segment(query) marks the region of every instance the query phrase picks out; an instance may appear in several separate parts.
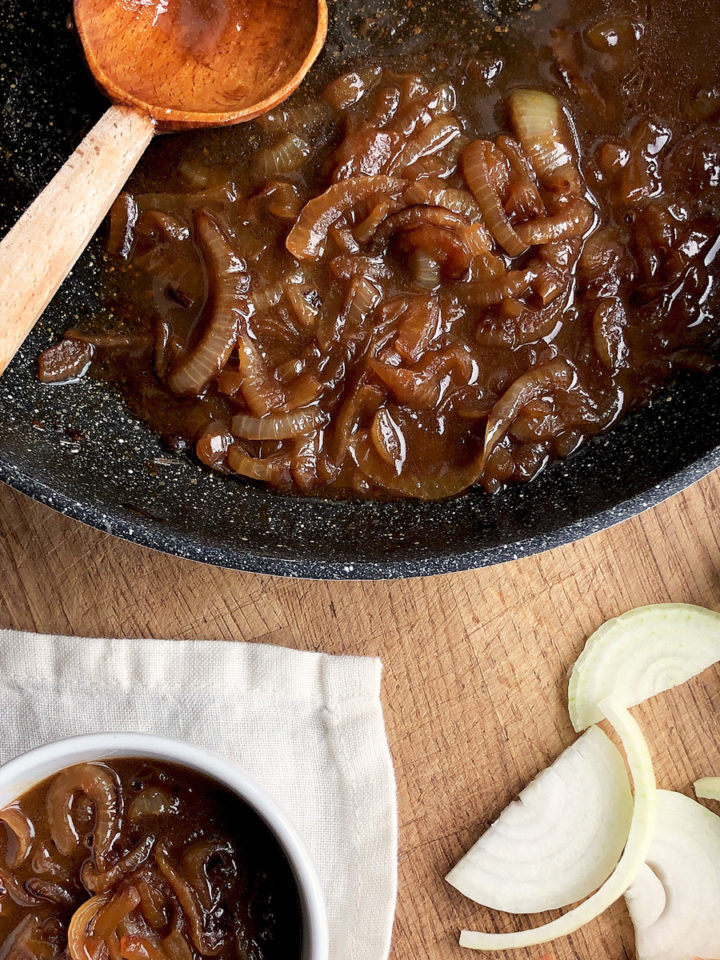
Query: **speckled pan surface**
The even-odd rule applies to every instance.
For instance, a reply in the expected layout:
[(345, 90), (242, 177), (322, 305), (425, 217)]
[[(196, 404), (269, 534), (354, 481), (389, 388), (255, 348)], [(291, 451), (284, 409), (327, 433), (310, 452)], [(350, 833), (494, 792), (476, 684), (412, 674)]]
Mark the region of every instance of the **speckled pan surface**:
[[(504, 561), (574, 540), (630, 516), (686, 486), (720, 464), (720, 376), (683, 380), (639, 413), (565, 463), (556, 464), (530, 486), (517, 486), (493, 498), (478, 492), (441, 504), (340, 502), (282, 496), (253, 485), (213, 475), (190, 460), (170, 455), (144, 426), (130, 418), (120, 395), (91, 379), (63, 387), (44, 386), (35, 379), (35, 357), (79, 315), (94, 309), (97, 247), (87, 252), (0, 383), (0, 480), (73, 517), (114, 534), (182, 557), (255, 572), (313, 578), (391, 578), (443, 573)], [(67, 26), (71, 0), (0, 0), (3, 28), (0, 32), (0, 228), (4, 231), (62, 163), (106, 104), (89, 83), (74, 36)], [(480, 6), (436, 0), (409, 9), (405, 0), (380, 3), (370, 30), (358, 29), (369, 8), (356, 0), (335, 0), (327, 57), (359, 53), (392, 25), (399, 38), (413, 38), (418, 16), (451, 15), (468, 32)]]

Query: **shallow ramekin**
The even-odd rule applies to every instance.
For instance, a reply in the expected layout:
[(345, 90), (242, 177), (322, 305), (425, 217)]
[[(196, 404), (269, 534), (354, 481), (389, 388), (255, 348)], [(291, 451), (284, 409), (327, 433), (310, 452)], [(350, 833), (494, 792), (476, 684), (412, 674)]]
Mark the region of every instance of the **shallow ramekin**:
[(292, 868), (296, 883), (303, 917), (303, 940), (301, 960), (328, 960), (328, 926), (324, 898), (317, 875), (309, 854), (296, 829), (274, 799), (249, 776), (233, 764), (198, 747), (165, 737), (135, 733), (102, 733), (73, 737), (41, 746), (11, 760), (0, 768), (0, 808), (18, 797), (32, 786), (64, 768), (78, 763), (124, 757), (138, 757), (175, 762), (212, 778), (235, 793), (253, 809), (276, 837)]

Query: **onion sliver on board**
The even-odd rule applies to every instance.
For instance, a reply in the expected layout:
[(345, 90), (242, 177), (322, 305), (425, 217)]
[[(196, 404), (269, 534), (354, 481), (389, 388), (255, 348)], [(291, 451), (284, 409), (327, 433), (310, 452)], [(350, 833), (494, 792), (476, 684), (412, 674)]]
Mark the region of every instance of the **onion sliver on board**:
[(535, 913), (569, 905), (585, 898), (603, 883), (617, 865), (628, 836), (633, 808), (633, 801), (624, 761), (619, 751), (599, 727), (593, 726), (561, 754), (553, 764), (538, 775), (504, 811), (446, 877), (449, 883), (474, 901), (492, 908), (513, 913)]
[(695, 781), (693, 785), (696, 796), (700, 799), (720, 800), (720, 777), (706, 777)]
[(633, 780), (634, 792), (633, 813), (626, 845), (621, 858), (611, 875), (593, 895), (562, 916), (541, 926), (520, 932), (496, 934), (463, 930), (460, 937), (460, 946), (480, 950), (491, 951), (533, 946), (570, 934), (597, 917), (626, 892), (645, 862), (655, 830), (656, 790), (654, 771), (648, 747), (639, 726), (622, 704), (609, 697), (600, 703), (601, 715), (607, 719), (621, 739)]
[(571, 673), (568, 695), (568, 706), (573, 727), (579, 732), (603, 719), (598, 703), (610, 695), (621, 705), (629, 707), (687, 681), (720, 660), (720, 614), (690, 604), (660, 604), (636, 608), (603, 624), (588, 640)]
[(624, 896), (635, 928), (637, 960), (693, 960), (698, 957), (720, 958), (720, 818), (697, 802), (679, 793), (661, 790), (657, 794), (657, 819), (655, 832), (646, 861)]

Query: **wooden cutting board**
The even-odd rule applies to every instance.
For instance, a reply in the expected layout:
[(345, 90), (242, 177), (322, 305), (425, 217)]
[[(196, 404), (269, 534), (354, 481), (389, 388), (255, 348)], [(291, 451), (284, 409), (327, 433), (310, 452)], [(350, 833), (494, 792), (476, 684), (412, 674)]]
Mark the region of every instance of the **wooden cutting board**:
[[(471, 904), (441, 879), (447, 870), (530, 778), (552, 761), (574, 737), (565, 709), (566, 675), (585, 639), (604, 620), (642, 603), (684, 601), (720, 609), (720, 545), (714, 528), (720, 499), (719, 472), (655, 509), (620, 526), (551, 553), (479, 571), (422, 580), (386, 583), (335, 583), (291, 581), (230, 572), (160, 555), (89, 529), (2, 487), (0, 493), (0, 626), (62, 634), (256, 640), (330, 652), (374, 654), (385, 662), (384, 705), (399, 789), (400, 821), (400, 888), (392, 960), (451, 960), (474, 956), (456, 946), (460, 926), (510, 930), (512, 920)], [(636, 709), (653, 747), (659, 786), (686, 791), (700, 775), (720, 774), (720, 671), (712, 668), (695, 681)], [(634, 955), (631, 926), (621, 901), (588, 928), (551, 946), (556, 960), (616, 960)], [(515, 960), (538, 960), (548, 948), (494, 955)]]

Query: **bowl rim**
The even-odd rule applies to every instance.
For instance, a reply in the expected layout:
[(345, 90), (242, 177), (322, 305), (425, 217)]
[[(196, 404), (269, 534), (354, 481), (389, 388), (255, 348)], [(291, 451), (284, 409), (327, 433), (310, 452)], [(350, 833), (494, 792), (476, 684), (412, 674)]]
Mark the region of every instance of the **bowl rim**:
[(200, 545), (189, 535), (159, 527), (140, 516), (125, 517), (105, 512), (94, 505), (78, 501), (64, 492), (54, 489), (0, 456), (0, 481), (46, 506), (100, 531), (171, 556), (244, 572), (299, 579), (320, 580), (386, 580), (415, 578), (460, 572), (506, 562), (544, 552), (591, 535), (639, 514), (687, 488), (720, 467), (720, 446), (717, 446), (648, 487), (609, 507), (565, 525), (560, 517), (556, 529), (499, 545), (462, 552), (407, 559), (390, 558), (382, 561), (353, 561), (275, 557), (254, 551), (251, 545), (240, 550), (236, 545), (220, 546)]
[(232, 791), (251, 807), (275, 836), (292, 869), (302, 910), (304, 930), (302, 960), (329, 960), (329, 930), (324, 896), (316, 870), (309, 852), (297, 829), (279, 803), (251, 776), (234, 763), (206, 750), (178, 739), (137, 732), (101, 732), (74, 736), (50, 742), (31, 749), (0, 765), (0, 791), (19, 789), (15, 797), (54, 773), (78, 763), (125, 757), (145, 757), (171, 761), (186, 766), (215, 780)]

